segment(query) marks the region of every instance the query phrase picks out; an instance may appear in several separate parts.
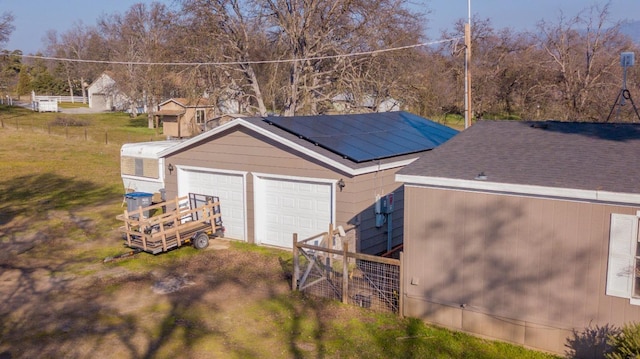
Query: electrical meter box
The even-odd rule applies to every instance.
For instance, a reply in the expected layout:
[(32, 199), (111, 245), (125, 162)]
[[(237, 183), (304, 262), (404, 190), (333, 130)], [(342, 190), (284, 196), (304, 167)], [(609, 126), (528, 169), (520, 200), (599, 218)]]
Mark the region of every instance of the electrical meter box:
[(377, 196), (375, 205), (376, 223), (376, 227), (382, 227), (387, 220), (387, 216), (393, 212), (394, 203), (393, 198), (394, 200), (393, 192), (384, 196)]

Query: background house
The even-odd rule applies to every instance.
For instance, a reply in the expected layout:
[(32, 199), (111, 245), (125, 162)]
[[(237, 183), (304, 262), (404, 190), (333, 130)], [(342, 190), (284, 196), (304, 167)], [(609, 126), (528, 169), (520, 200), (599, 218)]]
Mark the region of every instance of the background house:
[(404, 252), (405, 314), (448, 327), (562, 354), (573, 329), (582, 330), (589, 326), (621, 325), (633, 321), (640, 322), (640, 268), (635, 256), (638, 245), (638, 218), (640, 207), (640, 124), (481, 121), (398, 172), (397, 181), (405, 183)]
[[(172, 98), (159, 104), (158, 109), (153, 115), (156, 123), (162, 122), (163, 126), (163, 133), (169, 138), (187, 138), (192, 137), (210, 129), (225, 123), (236, 117), (235, 114), (239, 105), (236, 100), (230, 99), (221, 100), (216, 103), (213, 99), (207, 98), (188, 99), (186, 98)], [(230, 114), (220, 115), (221, 111), (231, 111)], [(235, 106), (236, 110), (232, 111), (229, 109)]]
[[(190, 192), (220, 196), (224, 224), (227, 237), (259, 244), (288, 248), (292, 247), (292, 233), (298, 233), (300, 239), (327, 231), (330, 223), (344, 226), (360, 251), (372, 254), (380, 253), (402, 242), (403, 192), (393, 178), (398, 170), (455, 135), (457, 131), (405, 112), (383, 114), (252, 118), (236, 119), (190, 139), (159, 154), (167, 165), (164, 174), (167, 198), (185, 195)], [(385, 212), (376, 209), (376, 200), (384, 198), (393, 192), (394, 207)]]
[(377, 98), (373, 95), (366, 95), (361, 99), (356, 98), (356, 96), (351, 93), (342, 93), (335, 96), (331, 99), (331, 103), (334, 109), (340, 113), (363, 112), (382, 112), (401, 111), (401, 102), (391, 97), (386, 97), (381, 99), (380, 103), (376, 103)]
[(124, 111), (129, 109), (131, 100), (127, 96), (119, 90), (115, 81), (108, 72), (103, 72), (97, 79), (90, 84), (87, 90), (89, 101), (89, 107), (93, 109), (105, 111)]

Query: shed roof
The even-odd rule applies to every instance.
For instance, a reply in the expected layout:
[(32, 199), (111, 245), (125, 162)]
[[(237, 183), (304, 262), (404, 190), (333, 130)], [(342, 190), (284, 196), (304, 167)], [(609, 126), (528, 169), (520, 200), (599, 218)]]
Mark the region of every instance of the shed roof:
[(171, 98), (164, 101), (157, 106), (161, 107), (170, 102), (173, 102), (183, 107), (195, 107), (200, 108), (215, 107), (216, 105), (210, 102), (212, 100), (205, 98), (193, 98), (195, 99), (187, 98)]
[[(236, 119), (192, 138), (175, 147), (163, 151), (160, 155), (165, 157), (206, 140), (211, 137), (235, 127), (239, 126), (271, 139), (291, 149), (302, 153), (327, 164), (340, 171), (353, 175), (361, 174), (383, 169), (404, 166), (413, 161), (423, 152), (431, 149), (455, 135), (457, 131), (450, 129), (426, 119), (415, 116), (412, 120), (415, 126), (421, 130), (424, 142), (428, 144), (418, 151), (399, 151), (392, 155), (360, 161), (356, 161), (343, 153), (339, 147), (347, 143), (356, 142), (370, 146), (378, 144), (367, 137), (367, 131), (371, 129), (365, 126), (360, 128), (361, 133), (352, 133), (348, 136), (344, 136), (344, 128), (330, 125), (343, 116), (349, 115), (332, 116), (320, 115), (320, 116), (295, 117), (293, 122), (281, 121), (278, 126), (273, 125), (275, 117)], [(290, 123), (296, 123), (296, 118), (304, 122), (311, 120), (323, 125), (322, 135), (333, 140), (322, 145), (297, 132)], [(385, 127), (390, 131), (397, 125), (397, 121), (390, 120), (388, 113), (366, 114), (379, 126)], [(434, 137), (440, 140), (433, 142)], [(437, 132), (437, 137), (433, 134)]]
[[(529, 193), (544, 192), (548, 194), (555, 193), (560, 197), (571, 196), (596, 195), (602, 201), (606, 193), (640, 194), (640, 169), (638, 165), (640, 157), (640, 124), (587, 123), (547, 121), (542, 122), (495, 121), (480, 121), (435, 150), (425, 154), (418, 160), (398, 172), (397, 179), (401, 181), (451, 187), (460, 187)], [(579, 190), (571, 193), (561, 189)], [(560, 189), (550, 192), (549, 188)]]

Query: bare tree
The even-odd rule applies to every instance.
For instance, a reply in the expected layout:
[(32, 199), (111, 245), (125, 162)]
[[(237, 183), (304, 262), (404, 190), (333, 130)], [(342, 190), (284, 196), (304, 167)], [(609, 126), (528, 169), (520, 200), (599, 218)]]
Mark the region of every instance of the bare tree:
[(83, 99), (83, 103), (87, 103), (87, 83), (88, 79), (95, 78), (100, 71), (104, 70), (104, 65), (97, 66), (93, 63), (83, 62), (83, 60), (95, 59), (101, 52), (95, 42), (100, 40), (97, 31), (94, 27), (87, 26), (80, 22), (76, 22), (69, 30), (59, 35), (55, 30), (48, 31), (46, 36), (47, 46), (47, 52), (49, 55), (70, 60), (60, 62), (63, 68), (66, 78), (71, 96), (73, 96), (75, 87), (79, 87)]
[(15, 28), (13, 24), (14, 18), (12, 14), (8, 12), (5, 12), (0, 15), (0, 44), (4, 44), (8, 41), (11, 34)]
[[(317, 102), (328, 100), (336, 89), (349, 88), (353, 91), (355, 77), (351, 76), (350, 84), (346, 84), (344, 74), (359, 74), (368, 78), (368, 85), (360, 88), (364, 91), (389, 92), (384, 89), (380, 91), (370, 80), (369, 74), (375, 73), (374, 66), (380, 65), (377, 70), (390, 69), (383, 61), (363, 62), (363, 58), (343, 57), (336, 58), (331, 56), (348, 54), (355, 51), (369, 51), (395, 44), (405, 44), (409, 37), (405, 31), (409, 28), (417, 34), (421, 33), (419, 24), (420, 16), (407, 10), (407, 2), (403, 0), (375, 0), (371, 1), (341, 0), (330, 2), (318, 0), (265, 0), (262, 4), (263, 14), (268, 17), (272, 26), (272, 36), (280, 45), (286, 56), (294, 60), (289, 64), (288, 81), (284, 111), (284, 115), (292, 115), (300, 111), (317, 113)], [(385, 55), (377, 59), (386, 59)]]
[(126, 94), (130, 100), (129, 106), (132, 114), (136, 114), (138, 105), (148, 106), (158, 103), (164, 91), (165, 79), (172, 79), (165, 66), (150, 64), (166, 61), (171, 58), (167, 52), (174, 27), (175, 14), (169, 11), (164, 4), (154, 2), (148, 6), (142, 3), (134, 4), (124, 15), (118, 14), (103, 17), (98, 23), (98, 29), (109, 47), (109, 60), (119, 63), (113, 65), (112, 70), (120, 91)]
[(245, 7), (246, 3), (239, 0), (183, 0), (182, 4), (184, 29), (183, 33), (188, 34), (184, 39), (186, 51), (191, 59), (203, 62), (218, 62), (222, 64), (215, 67), (196, 68), (196, 72), (204, 76), (207, 80), (206, 91), (215, 97), (222, 96), (230, 96), (241, 97), (245, 94), (249, 94), (250, 103), (261, 116), (266, 116), (267, 111), (257, 69), (265, 70), (266, 65), (256, 65), (256, 61), (265, 59), (270, 53), (261, 18), (249, 8)]
[(363, 3), (359, 11), (369, 14), (368, 19), (357, 24), (347, 51), (369, 51), (375, 53), (369, 56), (347, 58), (340, 63), (342, 72), (338, 79), (338, 85), (353, 94), (354, 101), (361, 104), (367, 104), (373, 112), (381, 110), (380, 105), (384, 102), (392, 99), (397, 101), (396, 105), (403, 104), (407, 107), (419, 100), (414, 91), (417, 74), (424, 71), (423, 60), (426, 53), (420, 49), (410, 48), (394, 51), (385, 51), (388, 49), (414, 45), (421, 42), (424, 25), (424, 14), (408, 10), (402, 2), (375, 1)]
[(602, 7), (593, 6), (574, 17), (568, 19), (561, 15), (558, 23), (552, 24), (544, 21), (540, 22), (538, 28), (541, 35), (538, 40), (540, 47), (545, 50), (547, 60), (540, 64), (552, 80), (541, 86), (549, 97), (557, 97), (563, 105), (552, 113), (565, 120), (602, 120), (606, 115), (606, 102), (602, 99), (611, 98), (619, 86), (615, 80), (619, 62), (619, 55), (622, 51), (629, 50), (632, 46), (629, 39), (619, 33), (620, 23), (609, 24), (609, 3)]

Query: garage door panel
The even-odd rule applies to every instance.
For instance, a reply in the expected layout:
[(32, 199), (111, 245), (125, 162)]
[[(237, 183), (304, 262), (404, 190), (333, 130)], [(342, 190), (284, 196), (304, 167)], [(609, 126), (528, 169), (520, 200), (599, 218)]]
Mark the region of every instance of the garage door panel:
[(182, 170), (178, 180), (181, 191), (180, 196), (184, 196), (190, 193), (195, 193), (216, 196), (220, 199), (223, 224), (225, 227), (225, 237), (246, 240), (245, 229), (245, 210), (244, 187), (244, 177), (240, 175), (211, 171), (189, 170)]
[(301, 239), (326, 231), (331, 220), (332, 207), (331, 196), (331, 185), (327, 183), (278, 179), (260, 178), (260, 189), (264, 191), (258, 199), (264, 199), (264, 203), (257, 203), (255, 207), (259, 209), (257, 216), (264, 216), (262, 223), (263, 228), (257, 228), (257, 236), (260, 243), (290, 248), (293, 233), (297, 233)]

